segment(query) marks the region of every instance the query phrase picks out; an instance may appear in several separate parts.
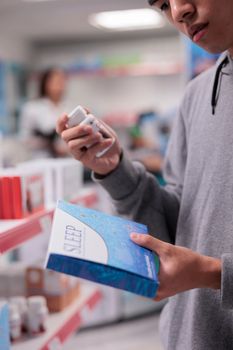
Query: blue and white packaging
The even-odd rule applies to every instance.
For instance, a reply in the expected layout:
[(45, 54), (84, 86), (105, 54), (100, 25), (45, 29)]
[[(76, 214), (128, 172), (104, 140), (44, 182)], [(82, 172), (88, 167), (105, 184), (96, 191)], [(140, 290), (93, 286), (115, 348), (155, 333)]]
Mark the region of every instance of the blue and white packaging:
[(145, 248), (139, 246), (132, 242), (130, 238), (130, 233), (134, 232), (147, 234), (147, 227), (141, 224), (117, 217), (108, 215), (97, 211), (59, 201), (55, 211), (51, 235), (46, 264), (46, 268), (117, 288), (125, 290), (147, 297), (154, 298), (159, 284), (156, 271), (157, 269), (158, 257), (151, 251)]
[(9, 312), (8, 305), (6, 302), (0, 301), (0, 349), (3, 350), (10, 350), (10, 339), (9, 320)]

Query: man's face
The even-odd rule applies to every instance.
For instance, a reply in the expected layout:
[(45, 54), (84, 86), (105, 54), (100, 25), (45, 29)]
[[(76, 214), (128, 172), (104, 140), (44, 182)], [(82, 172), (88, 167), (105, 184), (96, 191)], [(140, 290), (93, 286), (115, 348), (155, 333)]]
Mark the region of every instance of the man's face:
[(180, 31), (189, 37), (194, 42), (208, 51), (214, 53), (219, 53), (228, 49), (232, 55), (233, 53), (233, 0), (172, 0), (168, 1), (162, 0), (150, 0), (154, 7), (158, 8), (163, 12), (164, 12), (169, 21)]

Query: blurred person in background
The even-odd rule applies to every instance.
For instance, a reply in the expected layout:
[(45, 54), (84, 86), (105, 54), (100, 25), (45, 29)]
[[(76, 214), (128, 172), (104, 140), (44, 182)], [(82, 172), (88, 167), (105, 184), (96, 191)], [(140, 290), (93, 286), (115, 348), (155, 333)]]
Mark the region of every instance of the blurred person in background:
[[(90, 126), (81, 125), (67, 129), (68, 116), (64, 115), (59, 119), (57, 130), (68, 145), (72, 155), (92, 170), (93, 179), (100, 184), (109, 192), (120, 214), (125, 215), (147, 225), (151, 235), (130, 234), (133, 242), (156, 252), (160, 258), (159, 287), (155, 300), (169, 299), (162, 313), (160, 324), (160, 333), (165, 350), (233, 350), (233, 179), (232, 175), (233, 165), (233, 98), (233, 0), (149, 0), (150, 5), (162, 11), (171, 24), (197, 44), (211, 53), (222, 53), (216, 64), (193, 80), (188, 84), (177, 114), (168, 148), (164, 167), (165, 187), (161, 187), (153, 176), (147, 172), (141, 164), (131, 161), (120, 145), (116, 134), (109, 128), (110, 139), (103, 139), (99, 133), (94, 134)], [(97, 159), (96, 154), (111, 145), (113, 146), (101, 157)]]
[(66, 110), (64, 102), (65, 85), (66, 81), (65, 74), (60, 68), (50, 68), (42, 73), (39, 83), (39, 98), (35, 100), (27, 102), (23, 107), (20, 119), (20, 137), (26, 147), (32, 152), (33, 156), (40, 157), (54, 157), (65, 156), (67, 153), (67, 147), (57, 136), (55, 129), (58, 116)]

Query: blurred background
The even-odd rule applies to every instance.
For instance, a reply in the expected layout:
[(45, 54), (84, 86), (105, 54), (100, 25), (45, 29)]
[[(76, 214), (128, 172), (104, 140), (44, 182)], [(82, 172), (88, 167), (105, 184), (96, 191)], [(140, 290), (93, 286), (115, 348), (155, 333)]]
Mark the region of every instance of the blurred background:
[[(56, 120), (64, 112), (69, 112), (79, 104), (87, 108), (94, 114), (115, 129), (123, 146), (133, 159), (143, 162), (147, 169), (164, 185), (162, 173), (163, 160), (175, 115), (188, 81), (213, 64), (218, 57), (206, 53), (178, 34), (160, 13), (149, 8), (145, 0), (0, 0), (0, 168), (5, 169), (33, 159), (69, 158), (67, 149), (55, 133)], [(103, 297), (99, 306), (86, 317), (80, 332), (67, 340), (64, 345), (55, 341), (52, 349), (77, 349), (93, 350), (101, 349), (136, 350), (144, 346), (145, 350), (162, 349), (158, 334), (158, 318), (164, 303), (156, 303), (106, 287), (101, 287)], [(33, 251), (37, 251), (37, 257), (42, 259), (49, 235), (48, 231), (39, 238), (33, 239), (2, 257), (2, 265), (9, 267), (13, 260), (32, 264)], [(93, 207), (109, 213), (114, 213), (107, 195), (100, 189), (96, 189), (90, 181), (90, 172), (84, 168), (82, 189), (89, 186), (98, 193), (98, 200)], [(0, 232), (5, 233), (4, 216), (0, 222)], [(25, 344), (20, 342), (17, 349), (26, 349)]]

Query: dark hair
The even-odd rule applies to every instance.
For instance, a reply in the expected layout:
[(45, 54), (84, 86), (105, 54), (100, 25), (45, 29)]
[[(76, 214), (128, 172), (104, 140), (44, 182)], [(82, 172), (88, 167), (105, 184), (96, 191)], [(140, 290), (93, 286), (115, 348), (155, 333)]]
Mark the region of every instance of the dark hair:
[(40, 78), (39, 89), (39, 97), (48, 97), (46, 89), (48, 80), (49, 80), (52, 75), (57, 72), (61, 71), (61, 69), (57, 67), (52, 67), (54, 68), (49, 68), (42, 73)]

